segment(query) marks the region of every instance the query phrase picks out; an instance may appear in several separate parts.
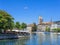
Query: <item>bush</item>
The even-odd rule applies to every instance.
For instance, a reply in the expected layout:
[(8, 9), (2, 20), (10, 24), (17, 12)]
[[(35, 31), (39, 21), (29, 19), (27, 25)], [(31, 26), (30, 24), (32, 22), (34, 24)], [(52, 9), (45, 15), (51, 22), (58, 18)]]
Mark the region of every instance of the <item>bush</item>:
[(50, 28), (48, 27), (47, 26), (45, 30), (48, 32), (50, 32)]
[(37, 27), (36, 23), (33, 23), (32, 32), (33, 32), (37, 31)]
[(53, 31), (58, 32), (60, 32), (60, 28), (54, 28)]

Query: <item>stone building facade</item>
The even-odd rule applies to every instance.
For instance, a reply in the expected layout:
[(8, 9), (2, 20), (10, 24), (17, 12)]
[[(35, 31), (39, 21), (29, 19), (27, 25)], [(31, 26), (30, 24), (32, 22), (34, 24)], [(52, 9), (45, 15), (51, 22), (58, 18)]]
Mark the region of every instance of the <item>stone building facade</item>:
[(52, 18), (51, 21), (47, 22), (43, 22), (43, 19), (40, 15), (39, 17), (39, 24), (37, 25), (37, 29), (41, 31), (46, 31), (46, 27), (50, 28), (50, 31), (53, 31), (54, 28), (60, 28), (60, 21), (52, 21)]
[(43, 31), (45, 31), (46, 27), (50, 28), (52, 24), (52, 21), (48, 22), (43, 22), (43, 19), (40, 15), (39, 17), (39, 24), (37, 26), (38, 30)]

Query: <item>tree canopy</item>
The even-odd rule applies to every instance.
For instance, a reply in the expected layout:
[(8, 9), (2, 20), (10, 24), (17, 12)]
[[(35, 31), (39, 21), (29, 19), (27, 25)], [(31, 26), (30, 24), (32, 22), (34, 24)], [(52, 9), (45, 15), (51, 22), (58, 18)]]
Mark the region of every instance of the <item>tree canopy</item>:
[(50, 32), (50, 29), (47, 25), (45, 30), (48, 32)]
[(3, 29), (5, 31), (9, 29), (10, 30), (12, 30), (13, 28), (16, 29), (20, 29), (18, 30), (22, 29), (25, 29), (27, 27), (26, 23), (19, 24), (21, 23), (17, 22), (16, 21), (16, 25), (14, 22), (14, 18), (8, 13), (6, 11), (0, 10), (0, 33)]
[(35, 32), (33, 31), (37, 31), (37, 27), (36, 23), (33, 23), (32, 31)]
[(17, 22), (16, 21), (15, 28), (19, 30), (20, 28), (20, 24), (21, 23)]
[(4, 31), (9, 29), (12, 30), (14, 25), (14, 20), (13, 22), (14, 19), (11, 15), (6, 12), (2, 10), (0, 10), (0, 30), (3, 29)]
[(25, 30), (24, 29), (28, 26), (27, 25), (26, 23), (22, 23), (21, 25), (21, 29)]

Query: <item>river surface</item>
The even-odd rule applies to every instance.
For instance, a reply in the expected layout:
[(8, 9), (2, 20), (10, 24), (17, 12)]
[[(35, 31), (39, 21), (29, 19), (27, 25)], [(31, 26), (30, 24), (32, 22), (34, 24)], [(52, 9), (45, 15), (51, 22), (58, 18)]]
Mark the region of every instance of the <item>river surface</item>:
[(4, 40), (0, 40), (0, 45), (60, 45), (60, 34), (47, 33), (32, 33), (34, 34), (30, 34), (30, 36), (24, 37), (22, 37), (18, 39), (14, 39)]

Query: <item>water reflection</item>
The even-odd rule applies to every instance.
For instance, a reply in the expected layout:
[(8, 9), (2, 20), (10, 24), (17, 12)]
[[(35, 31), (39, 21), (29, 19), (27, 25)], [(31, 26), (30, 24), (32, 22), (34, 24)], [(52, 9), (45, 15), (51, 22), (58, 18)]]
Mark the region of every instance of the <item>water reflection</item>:
[(60, 45), (60, 35), (52, 33), (45, 33), (41, 32), (43, 33), (37, 33), (36, 35), (32, 35), (31, 33), (29, 45)]
[(0, 40), (0, 45), (26, 45), (26, 43), (28, 39), (28, 37), (23, 37), (19, 39), (15, 39), (11, 40), (13, 39), (9, 40)]
[(31, 32), (30, 37), (23, 37), (18, 39), (10, 40), (0, 40), (0, 45), (60, 45), (60, 35), (52, 33), (45, 33), (41, 32), (43, 33), (32, 33)]

